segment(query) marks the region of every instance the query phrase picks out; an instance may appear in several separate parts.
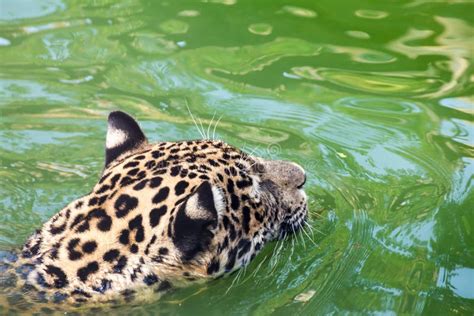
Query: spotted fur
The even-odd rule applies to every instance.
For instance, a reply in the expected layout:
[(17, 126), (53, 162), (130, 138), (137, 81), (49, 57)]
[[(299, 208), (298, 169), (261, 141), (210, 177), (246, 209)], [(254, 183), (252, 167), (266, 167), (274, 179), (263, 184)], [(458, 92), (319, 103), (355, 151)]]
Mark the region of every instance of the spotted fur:
[(18, 257), (10, 260), (2, 259), (7, 267), (0, 281), (4, 287), (7, 282), (31, 288), (37, 297), (45, 301), (77, 303), (114, 300), (120, 297), (126, 300), (133, 299), (137, 290), (155, 297), (173, 287), (183, 286), (191, 282), (215, 278), (231, 272), (247, 264), (267, 242), (299, 229), (305, 222), (307, 214), (306, 196), (302, 188), (306, 178), (303, 169), (294, 163), (281, 161), (269, 161), (249, 155), (221, 141), (213, 140), (149, 143), (137, 123), (124, 112), (113, 112), (109, 115), (104, 169), (100, 179), (90, 193), (72, 202), (50, 219), (27, 240)]

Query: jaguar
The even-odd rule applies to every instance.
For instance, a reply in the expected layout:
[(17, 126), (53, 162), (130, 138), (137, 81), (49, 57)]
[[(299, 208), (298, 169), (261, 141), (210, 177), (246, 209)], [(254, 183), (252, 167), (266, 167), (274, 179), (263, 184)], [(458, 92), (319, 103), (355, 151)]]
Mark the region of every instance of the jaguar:
[[(142, 300), (158, 297), (170, 289), (224, 276), (248, 264), (269, 241), (280, 239), (301, 229), (307, 221), (307, 198), (303, 188), (307, 178), (304, 169), (294, 162), (270, 160), (248, 154), (220, 140), (204, 139), (185, 141), (149, 143), (138, 123), (129, 115), (119, 110), (109, 113), (105, 147), (105, 165), (99, 180), (90, 193), (71, 202), (34, 232), (18, 252), (3, 253), (0, 265), (0, 288), (11, 293), (13, 287), (19, 289), (24, 301), (25, 292), (39, 302), (73, 304), (126, 300)], [(8, 295), (9, 300), (13, 300), (16, 295)]]

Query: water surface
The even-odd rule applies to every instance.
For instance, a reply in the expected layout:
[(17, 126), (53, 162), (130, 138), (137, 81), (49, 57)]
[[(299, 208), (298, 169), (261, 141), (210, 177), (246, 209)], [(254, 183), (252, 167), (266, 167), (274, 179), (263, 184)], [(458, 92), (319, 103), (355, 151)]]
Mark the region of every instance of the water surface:
[(215, 135), (234, 145), (267, 158), (296, 160), (308, 173), (307, 191), (312, 215), (311, 229), (284, 243), (272, 243), (243, 271), (211, 283), (169, 293), (160, 301), (144, 306), (124, 306), (119, 309), (123, 314), (163, 313), (189, 315), (269, 315), (344, 313), (379, 314), (474, 314), (474, 176), (473, 19), (474, 6), (471, 1), (290, 1), (214, 0), (192, 1), (46, 1), (0, 0), (0, 178), (0, 249), (19, 246), (40, 224), (71, 200), (88, 192), (102, 171), (106, 113), (117, 108), (136, 115), (151, 140), (176, 140), (200, 137), (186, 109), (187, 105), (206, 127), (221, 117)]

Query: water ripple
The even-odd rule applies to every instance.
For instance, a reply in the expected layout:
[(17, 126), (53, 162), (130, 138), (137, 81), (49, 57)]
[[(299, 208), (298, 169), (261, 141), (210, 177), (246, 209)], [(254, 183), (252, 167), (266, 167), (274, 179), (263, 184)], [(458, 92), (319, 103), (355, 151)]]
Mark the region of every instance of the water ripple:
[(0, 11), (2, 71), (0, 82), (0, 164), (0, 244), (19, 245), (34, 228), (69, 201), (90, 189), (102, 169), (106, 114), (119, 108), (135, 115), (151, 141), (200, 138), (187, 110), (187, 105), (206, 127), (214, 122), (213, 116), (223, 116), (216, 130), (217, 136), (252, 153), (273, 159), (289, 159), (302, 165), (308, 173), (307, 191), (311, 218), (307, 231), (283, 242), (270, 244), (243, 273), (171, 293), (160, 302), (136, 307), (120, 306), (120, 313), (219, 314), (300, 314), (349, 313), (371, 314), (472, 313), (472, 286), (462, 281), (472, 277), (472, 214), (474, 178), (472, 75), (472, 24), (467, 16), (473, 6), (464, 0), (447, 3), (419, 0), (406, 4), (345, 2), (343, 7), (335, 2), (311, 2), (260, 4), (244, 0), (204, 0), (196, 3), (139, 1), (47, 1), (41, 4), (7, 0)]

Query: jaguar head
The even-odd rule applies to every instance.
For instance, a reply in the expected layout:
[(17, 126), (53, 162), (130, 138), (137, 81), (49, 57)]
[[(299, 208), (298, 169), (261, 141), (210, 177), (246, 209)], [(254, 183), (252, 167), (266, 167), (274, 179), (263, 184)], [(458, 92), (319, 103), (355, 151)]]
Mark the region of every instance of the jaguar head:
[[(281, 160), (269, 160), (248, 154), (219, 140), (200, 140), (188, 142), (170, 142), (151, 145), (145, 143), (143, 134), (134, 120), (120, 112), (114, 112), (109, 119), (108, 144), (106, 152), (107, 160), (117, 161), (123, 165), (123, 160), (136, 159), (144, 149), (151, 150), (151, 157), (158, 150), (163, 157), (154, 160), (153, 166), (154, 172), (161, 170), (165, 176), (161, 186), (173, 188), (177, 185), (174, 177), (183, 178), (186, 184), (185, 196), (180, 199), (170, 194), (168, 204), (172, 203), (176, 209), (171, 209), (168, 220), (172, 223), (169, 232), (173, 245), (177, 248), (180, 258), (185, 262), (197, 262), (207, 267), (206, 273), (213, 276), (232, 271), (248, 263), (267, 242), (297, 232), (307, 221), (307, 198), (303, 188), (306, 181), (306, 175), (304, 169), (295, 163)], [(130, 153), (123, 154), (123, 143), (126, 147), (139, 148), (131, 151), (135, 158), (130, 157)], [(198, 175), (190, 180), (193, 170)]]
[[(293, 162), (278, 160), (269, 160), (248, 154), (219, 140), (203, 140), (149, 144), (139, 126), (131, 117), (121, 112), (115, 112), (110, 115), (107, 140), (105, 173), (132, 165), (132, 182), (141, 192), (135, 192), (144, 195), (151, 191), (151, 204), (139, 202), (146, 207), (142, 210), (154, 219), (161, 206), (160, 215), (168, 226), (159, 229), (166, 229), (169, 239), (166, 243), (162, 237), (160, 242), (167, 245), (166, 249), (174, 249), (174, 258), (178, 258), (185, 264), (193, 267), (185, 274), (194, 275), (192, 279), (197, 279), (195, 266), (205, 266), (207, 275), (216, 276), (233, 271), (246, 264), (258, 253), (265, 243), (295, 233), (307, 222), (307, 197), (302, 188), (306, 181), (306, 174), (302, 167)], [(137, 178), (138, 172), (134, 162), (143, 157), (143, 169), (151, 172)], [(159, 186), (153, 188), (153, 174), (161, 178)], [(162, 190), (168, 190), (166, 196), (159, 197)], [(144, 196), (141, 200), (148, 201)]]

